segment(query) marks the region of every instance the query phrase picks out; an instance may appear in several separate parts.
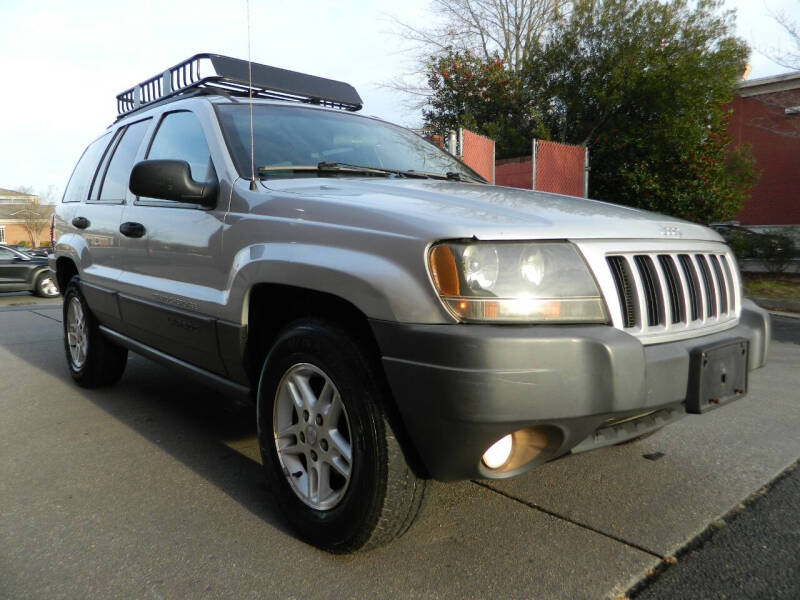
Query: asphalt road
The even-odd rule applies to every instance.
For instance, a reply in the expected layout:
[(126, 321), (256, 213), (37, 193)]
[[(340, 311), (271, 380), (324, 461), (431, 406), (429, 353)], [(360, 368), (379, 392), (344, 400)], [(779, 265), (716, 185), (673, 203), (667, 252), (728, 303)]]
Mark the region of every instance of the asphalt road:
[(800, 469), (795, 468), (789, 475), (781, 479), (763, 495), (724, 525), (699, 547), (683, 556), (635, 597), (639, 600), (671, 600), (677, 598), (702, 598), (708, 600), (744, 599), (796, 600), (800, 595), (800, 489)]
[(751, 375), (749, 397), (700, 417), (688, 417), (643, 441), (557, 460), (514, 480), (491, 483), (431, 484), (418, 520), (404, 538), (363, 556), (333, 557), (302, 544), (291, 535), (268, 500), (258, 462), (252, 406), (237, 403), (133, 354), (121, 383), (107, 390), (83, 390), (72, 384), (64, 363), (59, 305), (7, 306), (0, 302), (0, 598), (486, 598), (611, 598), (630, 589), (719, 518), (796, 462), (800, 455), (800, 369), (800, 321), (777, 317), (769, 365)]

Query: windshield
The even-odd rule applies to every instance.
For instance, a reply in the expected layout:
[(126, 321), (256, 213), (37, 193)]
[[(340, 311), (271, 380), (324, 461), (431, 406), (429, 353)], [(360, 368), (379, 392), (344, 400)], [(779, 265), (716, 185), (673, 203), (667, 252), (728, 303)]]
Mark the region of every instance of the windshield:
[[(323, 169), (282, 170), (274, 168), (281, 166), (315, 166), (321, 163), (336, 163), (399, 172), (414, 172), (444, 176), (448, 173), (462, 175), (473, 180), (482, 180), (477, 174), (450, 155), (409, 130), (373, 119), (352, 114), (297, 107), (253, 105), (254, 152), (256, 169), (261, 168), (258, 176), (265, 178), (346, 175), (361, 175), (358, 171)], [(242, 176), (247, 177), (250, 171), (250, 118), (248, 105), (217, 105), (218, 113), (237, 169)]]

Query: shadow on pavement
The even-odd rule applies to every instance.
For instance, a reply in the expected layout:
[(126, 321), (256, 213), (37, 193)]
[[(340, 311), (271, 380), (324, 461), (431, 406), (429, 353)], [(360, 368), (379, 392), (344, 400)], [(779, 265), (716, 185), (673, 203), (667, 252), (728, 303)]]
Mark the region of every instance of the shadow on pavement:
[[(287, 531), (279, 515), (277, 508), (273, 507), (261, 466), (257, 459), (255, 406), (228, 397), (134, 354), (129, 354), (129, 361), (124, 376), (116, 386), (113, 400), (109, 400), (108, 391), (94, 390), (87, 393), (86, 397), (120, 421), (163, 449), (237, 501), (250, 512), (282, 530)], [(232, 448), (246, 446), (249, 456)]]
[(52, 322), (60, 318), (60, 311), (50, 310), (51, 316), (35, 312), (45, 323), (48, 318), (55, 329), (52, 342), (0, 344), (17, 358), (59, 380), (81, 399), (86, 399), (188, 467), (235, 500), (252, 513), (282, 531), (288, 532), (272, 502), (257, 454), (255, 406), (230, 398), (197, 383), (182, 374), (174, 372), (130, 352), (124, 376), (115, 386), (92, 390), (78, 388), (71, 380), (64, 358), (60, 323)]

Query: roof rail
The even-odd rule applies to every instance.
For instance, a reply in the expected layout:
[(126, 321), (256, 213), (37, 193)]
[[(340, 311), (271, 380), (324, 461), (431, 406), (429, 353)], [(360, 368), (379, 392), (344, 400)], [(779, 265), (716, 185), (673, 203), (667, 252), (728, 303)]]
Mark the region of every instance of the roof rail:
[(360, 110), (363, 103), (355, 88), (347, 83), (255, 63), (251, 63), (252, 75), (251, 87), (247, 61), (210, 53), (200, 53), (117, 95), (118, 118), (171, 97), (196, 89), (219, 89), (221, 93), (284, 100), (292, 100), (352, 111)]

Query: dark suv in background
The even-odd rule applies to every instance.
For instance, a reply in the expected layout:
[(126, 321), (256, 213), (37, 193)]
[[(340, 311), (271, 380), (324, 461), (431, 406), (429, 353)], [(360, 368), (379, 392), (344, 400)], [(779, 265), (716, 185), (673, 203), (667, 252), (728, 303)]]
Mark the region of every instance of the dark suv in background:
[(18, 250), (7, 245), (0, 244), (0, 292), (7, 292), (30, 291), (42, 297), (55, 297), (59, 295), (54, 276), (49, 269), (46, 257), (35, 256), (23, 251)]

